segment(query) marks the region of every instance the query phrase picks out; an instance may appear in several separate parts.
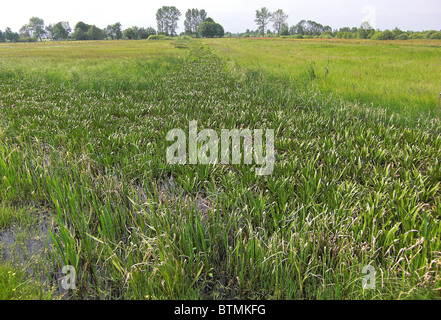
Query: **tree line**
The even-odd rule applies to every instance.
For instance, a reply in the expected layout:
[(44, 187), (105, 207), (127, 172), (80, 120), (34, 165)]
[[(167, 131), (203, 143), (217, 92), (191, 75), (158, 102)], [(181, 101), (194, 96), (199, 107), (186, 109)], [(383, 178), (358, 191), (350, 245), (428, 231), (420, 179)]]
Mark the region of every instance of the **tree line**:
[[(403, 31), (397, 28), (393, 30), (376, 30), (367, 22), (363, 22), (360, 27), (334, 29), (311, 20), (303, 20), (290, 27), (287, 22), (288, 16), (281, 8), (273, 12), (264, 7), (255, 12), (255, 21), (257, 29), (234, 34), (230, 32), (225, 32), (223, 27), (208, 16), (204, 9), (188, 9), (185, 14), (184, 31), (179, 34), (194, 37), (259, 37), (257, 36), (292, 38), (333, 38), (356, 39), (391, 40), (424, 39), (441, 39), (441, 31), (432, 30), (419, 32)], [(18, 32), (13, 32), (10, 27), (0, 32), (0, 42), (8, 41), (12, 42), (43, 41), (43, 39), (54, 40), (93, 40), (146, 39), (156, 35), (167, 37), (173, 37), (178, 35), (178, 22), (182, 14), (176, 6), (163, 6), (157, 10), (156, 15), (157, 29), (150, 27), (145, 28), (134, 26), (123, 29), (121, 23), (117, 22), (102, 29), (94, 25), (90, 25), (80, 21), (72, 29), (67, 21), (61, 21), (54, 24), (45, 25), (44, 20), (37, 17), (32, 17), (27, 24), (23, 25)]]
[[(74, 26), (73, 31), (68, 21), (61, 21), (55, 24), (45, 25), (44, 20), (37, 17), (32, 17), (27, 24), (23, 25), (18, 32), (13, 32), (8, 26), (3, 33), (0, 29), (0, 42), (10, 41), (11, 42), (28, 42), (48, 40), (102, 40), (109, 39), (113, 40), (126, 39), (147, 39), (151, 36), (156, 35), (162, 35), (168, 37), (172, 37), (177, 36), (178, 23), (181, 13), (175, 6), (163, 6), (157, 10), (156, 16), (157, 28), (149, 27), (146, 28), (134, 26), (123, 29), (121, 23), (117, 22), (102, 29), (94, 25), (87, 24), (81, 21)], [(207, 15), (206, 11), (193, 8), (186, 11), (184, 25), (186, 30), (179, 35), (186, 35), (194, 37), (223, 37), (225, 33), (223, 27)]]
[[(382, 31), (374, 28), (367, 22), (363, 22), (359, 28), (355, 27), (345, 27), (338, 29), (333, 29), (329, 26), (325, 26), (312, 20), (302, 20), (298, 23), (289, 27), (287, 23), (288, 16), (281, 8), (271, 13), (265, 6), (259, 10), (256, 10), (255, 19), (258, 28), (251, 32), (248, 28), (245, 33), (239, 34), (240, 37), (255, 37), (259, 36), (293, 38), (301, 39), (308, 38), (332, 38), (355, 39), (390, 40), (425, 39), (441, 39), (441, 31), (432, 30), (419, 32), (409, 31), (403, 31), (398, 28), (392, 30), (386, 30)], [(272, 22), (273, 32), (268, 27)]]

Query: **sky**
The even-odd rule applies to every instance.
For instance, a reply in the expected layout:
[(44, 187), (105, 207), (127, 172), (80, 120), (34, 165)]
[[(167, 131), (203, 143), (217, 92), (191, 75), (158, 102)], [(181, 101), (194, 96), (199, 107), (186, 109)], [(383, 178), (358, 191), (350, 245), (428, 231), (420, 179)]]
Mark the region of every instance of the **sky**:
[(234, 33), (257, 29), (254, 19), (256, 10), (266, 6), (271, 11), (283, 9), (289, 16), (287, 22), (290, 26), (296, 24), (301, 20), (313, 20), (324, 25), (328, 25), (335, 29), (342, 27), (359, 27), (363, 21), (368, 21), (373, 26), (382, 30), (398, 27), (403, 30), (421, 31), (426, 30), (441, 30), (441, 0), (334, 0), (330, 1), (320, 0), (226, 0), (218, 1), (196, 0), (160, 0), (154, 1), (142, 0), (108, 0), (104, 1), (80, 0), (71, 1), (49, 0), (42, 0), (8, 1), (2, 0), (0, 14), (0, 29), (10, 28), (16, 32), (34, 16), (44, 19), (45, 24), (68, 21), (73, 29), (78, 20), (102, 28), (119, 21), (124, 29), (133, 26), (157, 28), (155, 17), (157, 9), (164, 5), (175, 6), (181, 11), (182, 15), (179, 24), (178, 32), (184, 31), (183, 23), (187, 9), (192, 8), (205, 9), (210, 17), (223, 26), (225, 30)]

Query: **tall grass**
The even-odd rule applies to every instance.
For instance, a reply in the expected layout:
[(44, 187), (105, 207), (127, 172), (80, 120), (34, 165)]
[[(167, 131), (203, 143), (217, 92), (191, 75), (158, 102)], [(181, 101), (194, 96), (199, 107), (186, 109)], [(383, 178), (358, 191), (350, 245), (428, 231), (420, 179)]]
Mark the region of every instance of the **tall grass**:
[(413, 41), (406, 43), (402, 41), (372, 42), (368, 41), (300, 40), (260, 40), (238, 39), (212, 39), (205, 42), (239, 65), (248, 69), (281, 78), (301, 90), (310, 89), (327, 94), (333, 94), (348, 101), (357, 101), (385, 109), (391, 113), (398, 113), (410, 119), (436, 116), (437, 99), (441, 88), (441, 67), (439, 57), (441, 50), (440, 41)]

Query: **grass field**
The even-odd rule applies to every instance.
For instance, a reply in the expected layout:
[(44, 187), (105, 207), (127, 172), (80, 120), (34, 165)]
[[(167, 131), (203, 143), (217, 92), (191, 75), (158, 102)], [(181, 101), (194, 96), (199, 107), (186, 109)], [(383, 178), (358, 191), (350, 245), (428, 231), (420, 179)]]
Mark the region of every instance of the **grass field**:
[(437, 106), (441, 88), (441, 41), (386, 41), (354, 40), (292, 40), (268, 39), (264, 40), (232, 39), (205, 40), (211, 46), (216, 48), (224, 55), (246, 69), (282, 78), (296, 87), (313, 89), (315, 91), (338, 96), (350, 101), (355, 101), (383, 108), (411, 119), (427, 116), (439, 116)]
[[(14, 254), (0, 264), (1, 297), (12, 298), (57, 299), (61, 297), (55, 276), (66, 264), (76, 269), (76, 289), (63, 293), (65, 298), (78, 299), (440, 299), (441, 206), (440, 197), (441, 166), (441, 121), (433, 117), (439, 81), (438, 41), (432, 46), (415, 43), (411, 46), (344, 43), (220, 39), (209, 40), (65, 42), (0, 45), (0, 242)], [(175, 127), (187, 131), (190, 120), (197, 120), (199, 129), (274, 128), (276, 157), (273, 174), (266, 176), (255, 176), (255, 165), (171, 165), (166, 161), (167, 133)], [(32, 225), (45, 226), (36, 232), (48, 245), (27, 259), (16, 246), (27, 241), (6, 240), (5, 234), (15, 229), (16, 240), (30, 235)], [(362, 282), (368, 264), (376, 270), (375, 289), (363, 289)], [(354, 87), (354, 80), (339, 84), (338, 79), (355, 70), (366, 83)], [(328, 78), (323, 85), (323, 62), (333, 52)], [(412, 125), (398, 120), (401, 113), (413, 121)], [(409, 63), (407, 67), (394, 63), (393, 56)], [(313, 59), (315, 78), (308, 71)], [(34, 277), (24, 279), (30, 271)]]

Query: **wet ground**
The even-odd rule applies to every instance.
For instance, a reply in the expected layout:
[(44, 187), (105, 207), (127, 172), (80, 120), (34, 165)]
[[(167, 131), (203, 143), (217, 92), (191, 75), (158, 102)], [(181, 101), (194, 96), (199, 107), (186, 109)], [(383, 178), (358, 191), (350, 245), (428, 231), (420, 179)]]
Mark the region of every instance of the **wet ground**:
[(24, 270), (32, 277), (48, 284), (49, 287), (55, 287), (56, 291), (53, 297), (58, 297), (62, 299), (67, 298), (67, 291), (62, 288), (61, 283), (64, 274), (59, 271), (54, 272), (52, 264), (49, 256), (52, 249), (52, 240), (50, 234), (50, 230), (55, 230), (53, 221), (46, 212), (37, 211), (34, 213), (38, 216), (37, 223), (30, 225), (20, 225), (14, 224), (7, 228), (0, 231), (0, 262), (7, 262)]
[(20, 226), (14, 225), (10, 228), (0, 231), (0, 260), (8, 260), (16, 263), (25, 264), (34, 257), (47, 253), (52, 243), (49, 233), (51, 226), (51, 222), (46, 218), (41, 218), (37, 224), (30, 226)]

